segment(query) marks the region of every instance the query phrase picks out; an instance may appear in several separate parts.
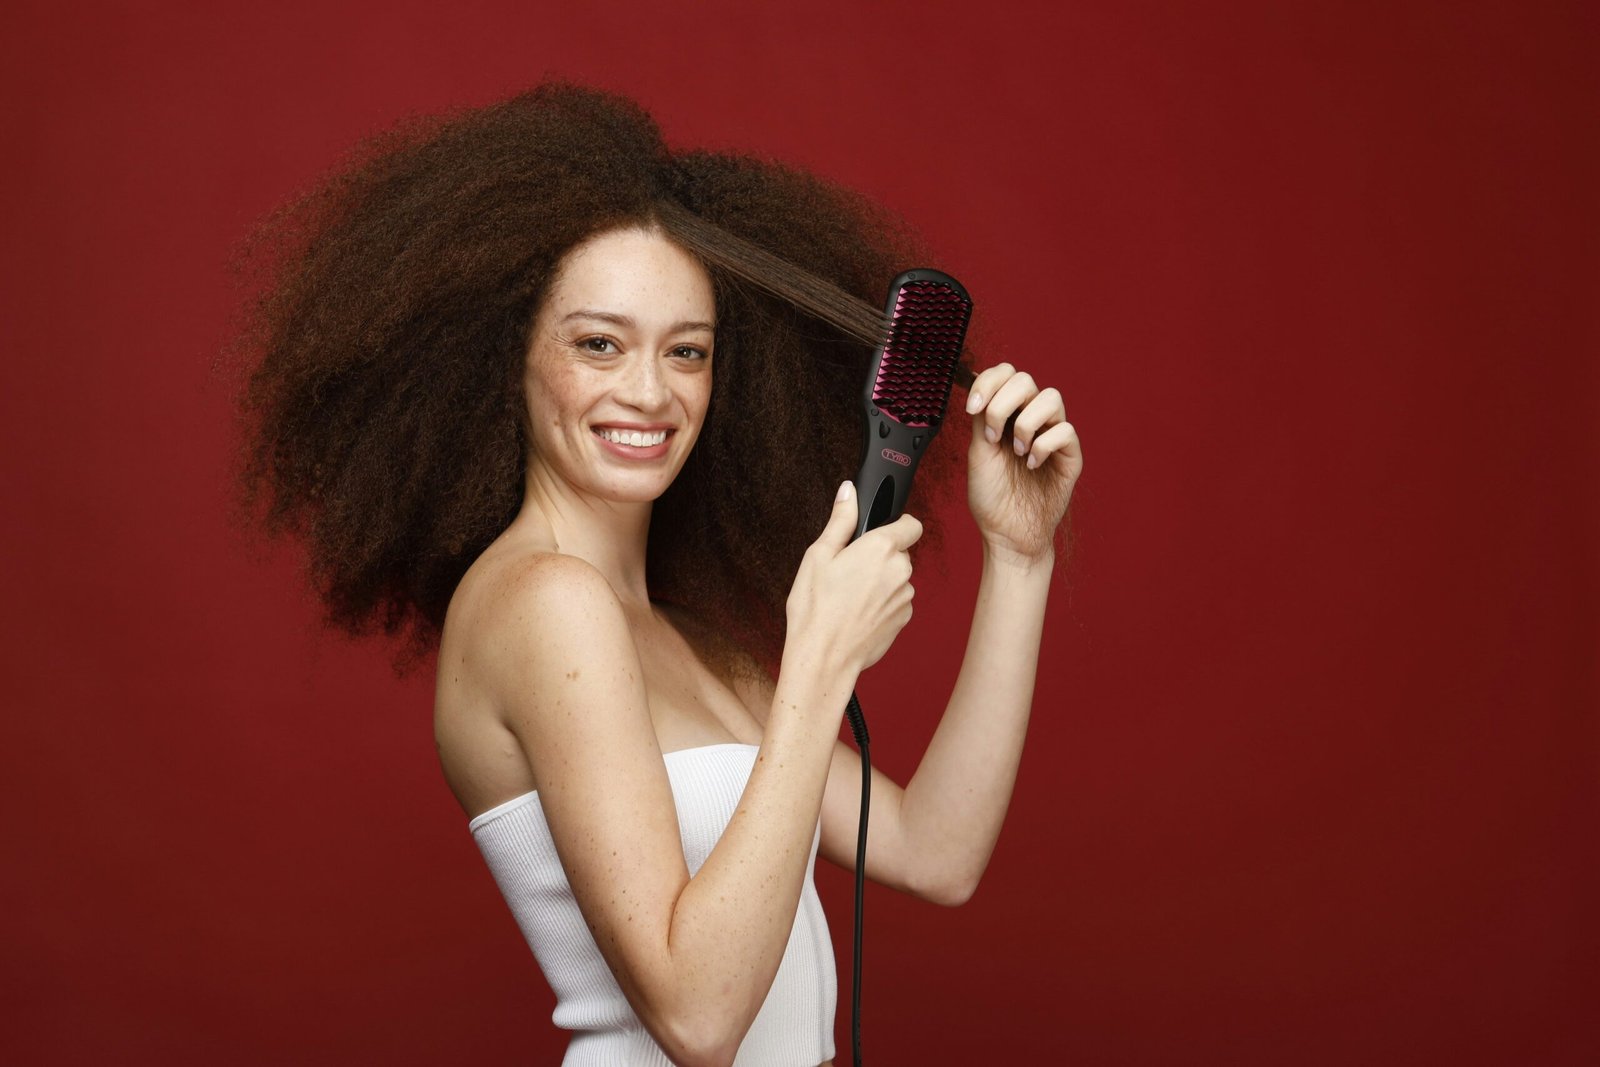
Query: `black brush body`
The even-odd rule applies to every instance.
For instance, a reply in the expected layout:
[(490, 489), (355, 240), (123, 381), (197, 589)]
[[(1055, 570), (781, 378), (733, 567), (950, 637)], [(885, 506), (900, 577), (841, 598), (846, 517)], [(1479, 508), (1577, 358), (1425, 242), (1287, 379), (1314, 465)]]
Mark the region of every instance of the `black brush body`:
[[(887, 338), (875, 353), (863, 394), (864, 450), (855, 484), (859, 514), (852, 541), (867, 531), (894, 521), (903, 513), (918, 462), (942, 426), (951, 388), (959, 373), (959, 361), (973, 303), (958, 281), (932, 269), (920, 268), (903, 273), (892, 281), (885, 312), (890, 324)], [(860, 1010), (864, 880), (871, 786), (870, 738), (859, 701), (853, 691), (845, 714), (861, 755), (862, 779), (855, 872), (855, 911), (852, 994), (852, 1064), (861, 1067)], [(969, 389), (973, 379), (969, 372), (959, 376)]]
[(932, 269), (920, 268), (901, 273), (891, 284), (885, 313), (890, 322), (888, 337), (875, 354), (863, 393), (864, 456), (855, 483), (858, 505), (858, 518), (854, 537), (895, 520), (904, 512), (916, 467), (942, 425), (952, 385), (955, 379), (973, 304), (964, 287), (952, 277)]

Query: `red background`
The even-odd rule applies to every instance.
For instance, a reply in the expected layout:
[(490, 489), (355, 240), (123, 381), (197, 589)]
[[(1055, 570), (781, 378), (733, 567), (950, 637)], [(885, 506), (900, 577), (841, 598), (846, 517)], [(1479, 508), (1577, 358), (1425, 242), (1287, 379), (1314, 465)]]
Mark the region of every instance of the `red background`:
[[(1061, 389), (1087, 458), (1074, 506), (1080, 539), (1049, 609), (1033, 723), (1011, 814), (985, 881), (967, 907), (944, 910), (874, 887), (868, 896), (865, 1047), (874, 1063), (1014, 1061), (1108, 1064), (1596, 1063), (1600, 433), (1597, 17), (1582, 3), (701, 5), (690, 12), (645, 5), (11, 4), (3, 36), (4, 388), (0, 396), (5, 489), (4, 1028), (6, 1062), (555, 1062), (552, 1000), (438, 772), (430, 733), (431, 677), (392, 678), (387, 647), (321, 634), (290, 548), (256, 556), (225, 520), (230, 398), (211, 368), (236, 301), (224, 264), (255, 219), (403, 113), (491, 102), (556, 73), (637, 95), (675, 142), (754, 150), (807, 166), (879, 198), (917, 224), (974, 296), (990, 350)], [(902, 780), (914, 769), (958, 663), (975, 583), (976, 544), (965, 512), (953, 514), (944, 574), (924, 573), (908, 636), (861, 684), (879, 764)], [(826, 864), (817, 871), (839, 952), (839, 1062), (848, 1063), (850, 879)]]

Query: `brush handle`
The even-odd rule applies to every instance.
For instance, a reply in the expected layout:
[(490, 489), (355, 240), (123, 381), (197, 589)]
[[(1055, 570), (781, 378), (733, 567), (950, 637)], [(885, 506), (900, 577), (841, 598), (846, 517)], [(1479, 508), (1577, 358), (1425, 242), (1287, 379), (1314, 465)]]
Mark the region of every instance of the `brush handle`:
[(870, 405), (867, 410), (864, 458), (855, 480), (858, 517), (853, 539), (870, 530), (894, 521), (904, 512), (918, 462), (937, 430), (926, 427), (907, 427)]

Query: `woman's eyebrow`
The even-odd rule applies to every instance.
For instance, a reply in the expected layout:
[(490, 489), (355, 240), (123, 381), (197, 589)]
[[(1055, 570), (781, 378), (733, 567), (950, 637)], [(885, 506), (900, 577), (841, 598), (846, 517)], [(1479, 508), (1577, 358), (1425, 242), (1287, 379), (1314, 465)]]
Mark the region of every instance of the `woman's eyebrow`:
[[(610, 323), (627, 328), (634, 328), (637, 324), (631, 317), (616, 313), (593, 309), (580, 309), (566, 315), (560, 322), (565, 323), (574, 319), (589, 319)], [(673, 333), (700, 330), (714, 333), (716, 328), (713, 324), (701, 321), (682, 321), (672, 325), (667, 332)]]

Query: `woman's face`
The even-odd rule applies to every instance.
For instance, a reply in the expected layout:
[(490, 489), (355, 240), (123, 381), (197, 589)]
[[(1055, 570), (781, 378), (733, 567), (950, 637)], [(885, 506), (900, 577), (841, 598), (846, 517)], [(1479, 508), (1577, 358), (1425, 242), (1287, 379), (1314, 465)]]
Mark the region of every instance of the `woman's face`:
[(715, 306), (711, 280), (696, 259), (657, 232), (632, 227), (601, 232), (574, 247), (564, 258), (535, 320), (524, 382), (533, 436), (531, 462), (541, 463), (574, 486), (614, 501), (652, 501), (672, 483), (695, 444), (711, 396)]

